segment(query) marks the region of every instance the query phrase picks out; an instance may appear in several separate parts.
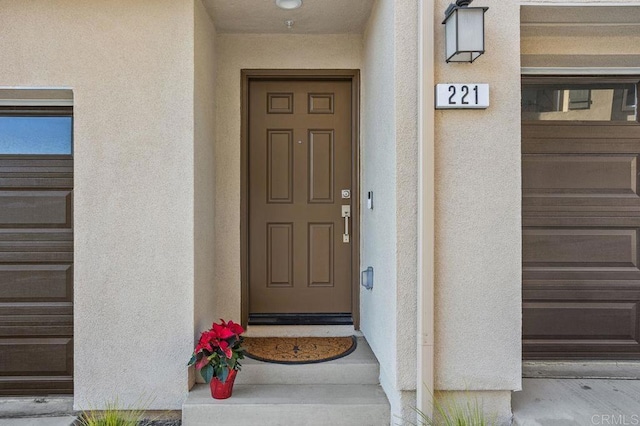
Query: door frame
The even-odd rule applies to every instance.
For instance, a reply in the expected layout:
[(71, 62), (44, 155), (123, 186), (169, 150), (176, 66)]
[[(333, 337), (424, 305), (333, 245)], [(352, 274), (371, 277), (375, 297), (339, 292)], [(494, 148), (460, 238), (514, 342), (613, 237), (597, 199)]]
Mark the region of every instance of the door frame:
[(292, 80), (305, 81), (350, 81), (352, 85), (352, 198), (352, 221), (351, 232), (352, 272), (351, 276), (352, 314), (354, 329), (359, 330), (360, 238), (360, 127), (360, 71), (356, 69), (314, 69), (310, 70), (292, 69), (241, 69), (241, 194), (240, 217), (241, 279), (241, 324), (246, 327), (248, 323), (249, 313), (249, 189), (248, 181), (249, 165), (248, 151), (249, 115), (249, 82), (254, 81)]

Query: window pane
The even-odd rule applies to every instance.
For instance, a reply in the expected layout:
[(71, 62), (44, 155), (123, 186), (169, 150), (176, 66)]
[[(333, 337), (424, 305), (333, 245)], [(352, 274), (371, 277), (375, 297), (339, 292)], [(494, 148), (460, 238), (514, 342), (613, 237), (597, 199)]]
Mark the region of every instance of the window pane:
[(33, 116), (0, 116), (0, 154), (72, 154), (72, 118), (68, 116), (42, 117)]
[(636, 121), (636, 85), (631, 83), (619, 83), (615, 84), (589, 84), (541, 85), (537, 84), (523, 85), (522, 90), (522, 120), (557, 120), (580, 121)]

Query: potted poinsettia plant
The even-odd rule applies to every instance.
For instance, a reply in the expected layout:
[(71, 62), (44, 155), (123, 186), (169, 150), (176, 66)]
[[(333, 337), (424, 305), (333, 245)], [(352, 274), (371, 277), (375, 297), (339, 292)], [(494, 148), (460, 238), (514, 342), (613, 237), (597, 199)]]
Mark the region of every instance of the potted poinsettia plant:
[(244, 359), (245, 350), (242, 346), (244, 328), (238, 324), (231, 321), (226, 322), (221, 319), (219, 323), (213, 323), (212, 328), (202, 333), (193, 353), (188, 365), (195, 365), (196, 370), (200, 370), (202, 376), (206, 383), (210, 383), (212, 396), (217, 399), (225, 399), (231, 396), (234, 381), (237, 373), (241, 367), (239, 360)]

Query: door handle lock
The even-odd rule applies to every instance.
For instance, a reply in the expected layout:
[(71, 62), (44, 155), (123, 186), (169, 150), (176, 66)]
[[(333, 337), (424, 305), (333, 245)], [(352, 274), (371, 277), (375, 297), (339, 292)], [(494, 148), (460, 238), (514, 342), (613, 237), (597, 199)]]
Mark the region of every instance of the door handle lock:
[(344, 219), (344, 224), (343, 243), (349, 243), (350, 241), (349, 226), (349, 219), (351, 216), (351, 206), (349, 205), (342, 205), (342, 216)]

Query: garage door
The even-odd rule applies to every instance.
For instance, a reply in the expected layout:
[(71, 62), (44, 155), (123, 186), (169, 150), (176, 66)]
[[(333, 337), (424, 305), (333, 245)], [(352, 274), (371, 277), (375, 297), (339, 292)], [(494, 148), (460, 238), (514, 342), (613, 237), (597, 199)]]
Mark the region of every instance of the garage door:
[(0, 110), (0, 395), (40, 395), (73, 393), (73, 226), (72, 213), (73, 161), (71, 153), (72, 117), (70, 108)]
[(556, 79), (523, 79), (522, 105), (523, 263), (523, 350), (525, 359), (640, 359), (640, 191), (639, 187), (640, 127), (636, 110), (637, 79)]

